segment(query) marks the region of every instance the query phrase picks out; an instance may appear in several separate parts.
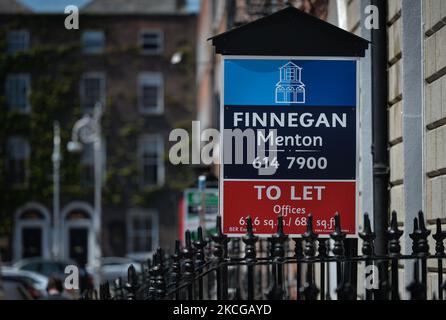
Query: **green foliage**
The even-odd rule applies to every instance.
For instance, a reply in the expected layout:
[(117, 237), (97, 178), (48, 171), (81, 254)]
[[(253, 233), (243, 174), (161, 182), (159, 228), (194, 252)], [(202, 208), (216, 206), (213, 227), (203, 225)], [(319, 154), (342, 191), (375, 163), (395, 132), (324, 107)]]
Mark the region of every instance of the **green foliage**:
[[(4, 92), (0, 90), (0, 174), (0, 236), (12, 234), (13, 214), (17, 208), (30, 201), (37, 201), (51, 208), (53, 187), (52, 176), (53, 171), (51, 158), (53, 145), (53, 124), (56, 119), (61, 125), (62, 162), (60, 175), (61, 183), (62, 206), (71, 199), (90, 200), (92, 195), (92, 188), (85, 187), (80, 184), (81, 168), (79, 155), (69, 154), (65, 147), (71, 138), (71, 130), (75, 122), (82, 114), (79, 101), (79, 83), (84, 67), (78, 44), (34, 46), (29, 51), (9, 55), (0, 49), (0, 85), (8, 73), (25, 72), (32, 75), (30, 100), (31, 114), (22, 114), (8, 110), (6, 106)], [(114, 102), (109, 97), (102, 122), (107, 148), (107, 167), (103, 192), (103, 205), (150, 206), (160, 193), (167, 191), (173, 192), (182, 190), (195, 181), (195, 174), (191, 166), (166, 166), (166, 184), (162, 187), (140, 189), (138, 182), (136, 143), (138, 134), (145, 131), (144, 122), (140, 119), (130, 123), (115, 116), (116, 112)], [(22, 135), (28, 138), (31, 146), (28, 184), (21, 188), (12, 188), (5, 180), (5, 143), (9, 135)], [(187, 83), (193, 83), (194, 64), (193, 51), (185, 45), (181, 50), (183, 54), (183, 63), (178, 68)], [(116, 63), (114, 53), (133, 53), (137, 48), (125, 47), (114, 51), (106, 55), (108, 65)], [(180, 102), (190, 109), (193, 105), (193, 89), (185, 101)], [(190, 130), (190, 119), (174, 125)], [(180, 103), (167, 95), (166, 99), (167, 105)], [(129, 95), (130, 99), (136, 104), (136, 96)], [(164, 158), (168, 163), (168, 147)], [(4, 42), (0, 41), (0, 48), (5, 48)], [(113, 134), (113, 139), (108, 139), (109, 134)], [(0, 40), (4, 38), (0, 31)]]
[[(51, 159), (53, 143), (53, 123), (56, 119), (62, 123), (61, 130), (62, 145), (66, 145), (71, 135), (70, 129), (80, 114), (78, 96), (78, 81), (82, 65), (78, 63), (68, 63), (63, 69), (53, 63), (55, 61), (71, 61), (76, 50), (74, 45), (65, 46), (55, 46), (35, 47), (25, 52), (8, 55), (3, 50), (0, 54), (0, 78), (3, 84), (6, 74), (16, 72), (26, 72), (32, 74), (31, 92), (29, 98), (32, 110), (30, 114), (23, 114), (9, 110), (6, 105), (4, 94), (0, 95), (0, 122), (2, 126), (0, 130), (0, 142), (2, 146), (0, 158), (0, 201), (2, 205), (0, 209), (0, 234), (10, 234), (12, 226), (12, 216), (16, 209), (29, 201), (37, 201), (49, 206), (51, 202), (53, 189), (52, 180), (52, 164)], [(28, 183), (21, 187), (13, 187), (5, 181), (6, 172), (5, 157), (5, 146), (7, 138), (12, 135), (18, 135), (27, 137), (31, 146)], [(82, 197), (84, 192), (70, 187), (79, 184), (79, 161), (67, 153), (63, 147), (63, 165), (61, 169), (61, 180), (67, 188), (71, 194)]]

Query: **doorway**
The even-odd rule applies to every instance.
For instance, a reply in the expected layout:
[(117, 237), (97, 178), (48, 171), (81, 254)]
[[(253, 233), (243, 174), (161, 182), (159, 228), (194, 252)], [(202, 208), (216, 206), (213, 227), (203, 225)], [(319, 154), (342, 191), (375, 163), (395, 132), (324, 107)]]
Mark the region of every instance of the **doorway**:
[(93, 253), (94, 241), (92, 225), (93, 208), (87, 202), (72, 202), (62, 210), (63, 226), (62, 238), (63, 248), (63, 256), (67, 259), (71, 260), (80, 266), (90, 265), (93, 260)]
[(13, 248), (15, 261), (25, 258), (41, 257), (42, 258), (49, 258), (50, 254), (49, 244), (50, 236), (50, 213), (44, 206), (38, 203), (29, 203), (16, 210), (14, 224), (14, 239)]
[(84, 227), (74, 227), (69, 229), (69, 258), (75, 261), (78, 265), (83, 266), (87, 265), (88, 259), (88, 229)]
[(41, 257), (43, 253), (42, 246), (42, 228), (38, 227), (23, 227), (21, 233), (22, 231), (21, 239), (22, 237), (22, 258)]

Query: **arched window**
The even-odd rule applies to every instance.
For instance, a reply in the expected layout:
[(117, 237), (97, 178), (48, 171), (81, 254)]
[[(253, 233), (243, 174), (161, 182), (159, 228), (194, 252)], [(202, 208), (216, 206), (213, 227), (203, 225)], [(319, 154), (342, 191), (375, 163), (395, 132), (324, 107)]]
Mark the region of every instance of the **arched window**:
[(38, 203), (29, 203), (17, 210), (15, 215), (14, 244), (14, 259), (17, 260), (24, 258), (38, 257), (49, 258), (50, 254), (49, 244), (50, 236), (50, 214), (47, 208)]

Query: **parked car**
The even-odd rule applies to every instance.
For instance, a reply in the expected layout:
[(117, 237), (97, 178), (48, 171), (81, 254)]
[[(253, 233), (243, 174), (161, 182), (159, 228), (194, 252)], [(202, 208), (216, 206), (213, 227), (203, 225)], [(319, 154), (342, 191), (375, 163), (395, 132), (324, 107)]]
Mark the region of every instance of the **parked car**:
[(46, 290), (48, 282), (48, 278), (40, 274), (29, 271), (21, 270), (11, 267), (1, 267), (1, 273), (4, 299), (9, 300), (27, 300), (40, 299), (48, 295)]
[[(19, 261), (13, 264), (14, 268), (22, 270), (35, 272), (43, 275), (47, 277), (51, 277), (52, 276), (57, 277), (62, 280), (66, 278), (65, 270), (66, 266), (71, 265), (78, 265), (72, 261), (55, 261), (47, 259), (39, 258), (27, 258)], [(86, 268), (79, 267), (79, 288), (81, 292), (93, 287), (93, 279), (92, 275), (88, 272)]]
[(128, 268), (132, 265), (134, 266), (137, 273), (141, 273), (142, 269), (141, 264), (133, 260), (128, 258), (118, 257), (105, 257), (101, 259), (101, 263), (102, 281), (108, 281), (111, 283), (115, 280), (120, 277), (125, 280), (127, 279)]

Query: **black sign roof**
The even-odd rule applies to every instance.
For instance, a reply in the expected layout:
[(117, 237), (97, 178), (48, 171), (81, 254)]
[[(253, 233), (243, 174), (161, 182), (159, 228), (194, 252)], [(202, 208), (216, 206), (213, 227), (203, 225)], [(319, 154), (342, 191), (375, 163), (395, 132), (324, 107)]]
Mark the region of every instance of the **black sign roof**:
[(224, 55), (250, 55), (273, 56), (305, 56), (364, 57), (369, 45), (368, 41), (362, 38), (317, 18), (291, 6), (268, 16), (215, 36), (209, 39), (216, 48), (216, 53)]

